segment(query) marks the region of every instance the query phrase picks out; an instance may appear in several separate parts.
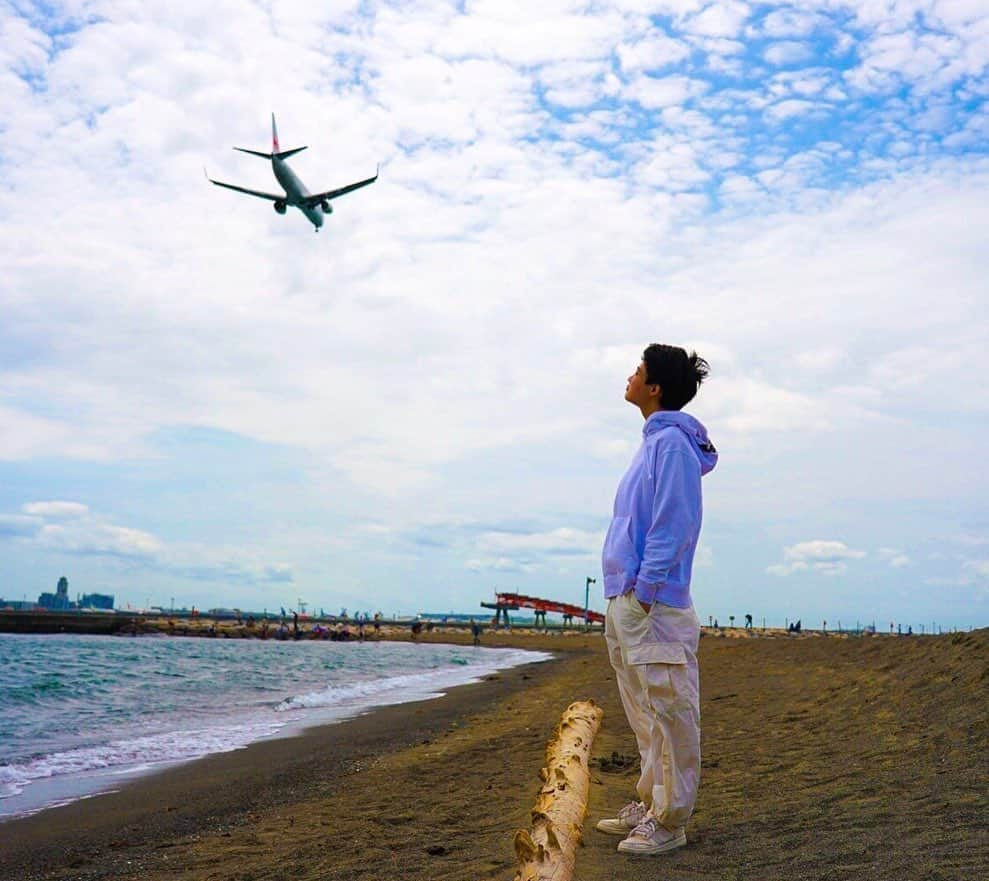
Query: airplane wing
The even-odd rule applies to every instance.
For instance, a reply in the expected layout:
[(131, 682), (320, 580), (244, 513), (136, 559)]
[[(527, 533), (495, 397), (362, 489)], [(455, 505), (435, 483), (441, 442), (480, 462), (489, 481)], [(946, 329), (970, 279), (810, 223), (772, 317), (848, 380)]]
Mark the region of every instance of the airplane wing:
[(340, 188), (316, 194), (312, 194), (306, 197), (305, 202), (309, 207), (313, 207), (327, 200), (333, 199), (368, 185), (376, 181), (378, 177), (377, 171), (373, 177), (357, 182), (350, 184)]
[(214, 180), (207, 177), (208, 180), (215, 185), (243, 193), (266, 199), (270, 201), (285, 201), (287, 195), (283, 194), (273, 194), (261, 191), (254, 190)]

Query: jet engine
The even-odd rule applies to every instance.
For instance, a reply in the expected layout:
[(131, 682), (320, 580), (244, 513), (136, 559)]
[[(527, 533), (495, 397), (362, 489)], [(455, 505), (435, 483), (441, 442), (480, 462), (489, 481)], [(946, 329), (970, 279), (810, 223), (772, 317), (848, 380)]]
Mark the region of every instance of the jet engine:
[(286, 214), (287, 208), (287, 204), (283, 201), (275, 201), (273, 204), (274, 209), (278, 214), (282, 215)]
[(324, 214), (328, 215), (332, 213), (333, 209), (332, 206), (328, 200), (323, 200), (321, 203), (321, 207)]

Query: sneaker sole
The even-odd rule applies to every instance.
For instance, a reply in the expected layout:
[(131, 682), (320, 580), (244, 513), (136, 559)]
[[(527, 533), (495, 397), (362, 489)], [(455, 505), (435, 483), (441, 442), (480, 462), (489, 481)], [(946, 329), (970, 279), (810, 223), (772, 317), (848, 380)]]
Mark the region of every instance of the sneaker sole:
[(631, 832), (633, 827), (628, 826), (619, 820), (613, 819), (602, 819), (596, 824), (595, 828), (599, 831), (608, 834), (626, 836)]
[[(627, 839), (619, 843), (618, 848), (618, 852), (634, 855), (656, 855), (669, 852), (687, 844), (686, 835), (681, 836), (659, 845), (642, 843), (641, 845), (637, 843), (630, 844)], [(622, 846), (628, 844), (627, 848)]]

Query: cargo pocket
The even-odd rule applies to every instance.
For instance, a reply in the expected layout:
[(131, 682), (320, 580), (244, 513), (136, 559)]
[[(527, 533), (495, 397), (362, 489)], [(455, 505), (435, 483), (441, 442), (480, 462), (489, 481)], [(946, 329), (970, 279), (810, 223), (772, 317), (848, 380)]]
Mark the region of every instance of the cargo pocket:
[(628, 648), (627, 653), (629, 664), (636, 666), (642, 686), (647, 693), (649, 702), (655, 711), (667, 714), (675, 711), (683, 700), (686, 681), (686, 668), (687, 660), (684, 646), (678, 643), (646, 642)]
[(687, 661), (684, 646), (678, 643), (646, 642), (628, 648), (629, 663), (636, 665), (645, 664), (686, 665)]

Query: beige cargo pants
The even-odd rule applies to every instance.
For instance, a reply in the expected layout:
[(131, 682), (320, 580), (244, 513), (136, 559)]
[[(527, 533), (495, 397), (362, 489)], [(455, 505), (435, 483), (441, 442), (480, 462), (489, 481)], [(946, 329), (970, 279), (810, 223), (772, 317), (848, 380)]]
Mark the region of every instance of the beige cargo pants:
[(609, 600), (605, 626), (606, 642), (625, 711), (636, 738), (641, 761), (641, 774), (636, 787), (639, 796), (664, 827), (674, 829), (685, 825), (693, 810), (700, 778), (700, 726), (698, 666), (696, 658), (700, 629), (699, 622), (693, 608), (681, 609), (654, 602), (648, 615), (632, 592)]

